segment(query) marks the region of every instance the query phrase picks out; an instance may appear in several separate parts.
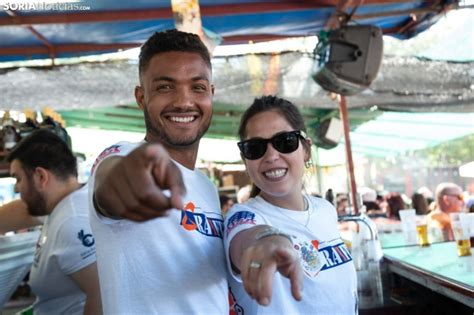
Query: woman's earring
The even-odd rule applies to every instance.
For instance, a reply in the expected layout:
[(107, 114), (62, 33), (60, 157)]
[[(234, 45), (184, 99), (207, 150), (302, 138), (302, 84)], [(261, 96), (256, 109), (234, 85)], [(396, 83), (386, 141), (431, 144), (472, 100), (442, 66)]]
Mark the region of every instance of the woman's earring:
[(306, 162), (305, 160), (305, 166), (306, 168), (310, 168), (313, 164), (311, 160), (307, 160)]

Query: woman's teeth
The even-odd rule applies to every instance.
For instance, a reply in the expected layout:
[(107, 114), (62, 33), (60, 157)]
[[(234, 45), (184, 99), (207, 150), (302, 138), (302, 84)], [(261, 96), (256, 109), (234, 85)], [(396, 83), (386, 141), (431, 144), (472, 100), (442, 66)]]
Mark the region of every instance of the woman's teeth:
[(275, 169), (273, 170), (272, 170), (264, 172), (264, 174), (266, 177), (273, 178), (277, 178), (281, 177), (285, 175), (287, 171), (287, 169)]

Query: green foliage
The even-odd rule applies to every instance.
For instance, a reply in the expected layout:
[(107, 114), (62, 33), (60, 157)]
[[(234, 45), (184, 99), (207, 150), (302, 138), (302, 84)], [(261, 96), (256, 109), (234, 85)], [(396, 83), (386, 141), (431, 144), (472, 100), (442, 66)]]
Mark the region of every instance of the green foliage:
[(433, 147), (414, 152), (414, 157), (421, 159), (425, 159), (430, 166), (434, 167), (455, 166), (459, 166), (470, 161), (474, 160), (474, 134), (473, 134), (457, 139), (445, 142)]

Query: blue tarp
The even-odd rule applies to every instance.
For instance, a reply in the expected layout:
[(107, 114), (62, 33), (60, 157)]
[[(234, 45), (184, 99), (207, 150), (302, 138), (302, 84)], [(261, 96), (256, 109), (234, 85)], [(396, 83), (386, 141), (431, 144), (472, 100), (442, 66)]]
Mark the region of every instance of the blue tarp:
[[(139, 45), (154, 32), (175, 27), (169, 0), (139, 0), (131, 2), (108, 0), (80, 0), (75, 3), (89, 10), (77, 11), (11, 10), (7, 13), (5, 4), (0, 5), (0, 61), (9, 61), (51, 58), (46, 49), (44, 53), (32, 53), (31, 46), (45, 47), (44, 39), (55, 48), (55, 58), (89, 55), (105, 52), (96, 50), (86, 51), (73, 50), (65, 52), (60, 45), (101, 44), (134, 44)], [(224, 44), (237, 36), (250, 40), (255, 37), (265, 35), (289, 37), (315, 35), (323, 28), (328, 19), (335, 12), (335, 6), (322, 6), (316, 1), (260, 1), (250, 0), (242, 1), (218, 0), (214, 1), (200, 0), (203, 27), (221, 36)], [(398, 15), (361, 18), (355, 21), (360, 24), (374, 24), (382, 28), (385, 32), (401, 38), (410, 38), (435, 23), (440, 15), (432, 12), (418, 13), (417, 23), (412, 23), (409, 11), (425, 8), (439, 2), (443, 5), (451, 5), (457, 1), (445, 0), (443, 1), (417, 1), (394, 3), (375, 3), (379, 1), (365, 1), (355, 12), (358, 16), (368, 14), (383, 15), (389, 12), (404, 11)], [(15, 25), (15, 17), (30, 17), (51, 15), (51, 21), (56, 17), (78, 12), (86, 16), (91, 13), (120, 12), (145, 9), (150, 10), (164, 9), (165, 15), (169, 11), (169, 17), (152, 20), (118, 20), (110, 22), (89, 22), (85, 21), (63, 24), (45, 23), (31, 26), (44, 38), (43, 42), (24, 25)], [(278, 4), (294, 5), (294, 9), (288, 8), (283, 11), (272, 10), (272, 7)], [(238, 5), (235, 10), (221, 10), (227, 5)], [(222, 13), (207, 13), (214, 8), (220, 8)], [(259, 5), (258, 12), (252, 12), (252, 8)], [(118, 50), (112, 47), (108, 52)], [(248, 7), (251, 3), (254, 7)]]

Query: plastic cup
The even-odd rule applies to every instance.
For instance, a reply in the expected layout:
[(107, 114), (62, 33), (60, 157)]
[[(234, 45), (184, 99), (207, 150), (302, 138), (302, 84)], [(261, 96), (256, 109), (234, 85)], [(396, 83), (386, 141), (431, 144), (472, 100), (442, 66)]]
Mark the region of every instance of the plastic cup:
[(413, 245), (417, 243), (417, 239), (416, 218), (416, 211), (413, 209), (408, 209), (404, 210), (400, 210), (399, 213), (401, 221), (401, 225), (406, 245)]
[(464, 216), (460, 216), (460, 213), (450, 213), (451, 221), (451, 225), (456, 243), (458, 256), (471, 256), (471, 251), (470, 236), (468, 230), (468, 224), (467, 220), (460, 220)]
[(416, 216), (416, 226), (418, 241), (419, 246), (425, 247), (430, 245), (430, 243), (428, 239), (428, 232), (427, 219), (426, 215), (420, 215)]

